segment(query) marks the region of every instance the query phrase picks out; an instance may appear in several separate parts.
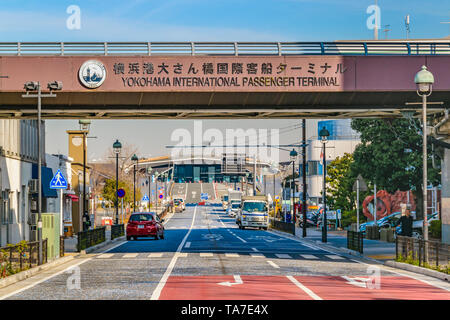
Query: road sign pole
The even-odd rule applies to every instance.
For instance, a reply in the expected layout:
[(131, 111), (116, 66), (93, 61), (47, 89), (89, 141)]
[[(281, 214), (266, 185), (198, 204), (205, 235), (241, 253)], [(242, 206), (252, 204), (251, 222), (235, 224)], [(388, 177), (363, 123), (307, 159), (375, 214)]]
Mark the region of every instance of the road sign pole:
[(123, 197), (121, 200), (121, 211), (122, 221), (122, 225), (124, 222), (124, 217), (123, 202)]

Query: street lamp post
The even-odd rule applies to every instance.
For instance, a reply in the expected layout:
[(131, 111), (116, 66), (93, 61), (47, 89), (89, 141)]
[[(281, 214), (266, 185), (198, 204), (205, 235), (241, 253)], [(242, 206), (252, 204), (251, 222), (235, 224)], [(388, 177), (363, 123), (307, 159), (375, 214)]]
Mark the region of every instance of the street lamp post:
[(121, 151), (122, 145), (117, 138), (115, 143), (114, 141), (113, 148), (114, 152), (116, 155), (116, 190), (115, 209), (115, 216), (116, 214), (115, 224), (119, 224), (118, 218), (119, 220), (118, 207), (118, 181), (119, 177), (118, 170), (118, 161), (119, 155)]
[(295, 207), (294, 209), (295, 203), (295, 181), (294, 177), (295, 173), (295, 161), (298, 154), (295, 150), (296, 149), (292, 149), (291, 153), (290, 151), (290, 156), (292, 163), (292, 178), (291, 182), (292, 196), (292, 203), (291, 214), (291, 218), (295, 223)]
[(135, 163), (133, 167), (133, 175), (134, 173), (133, 182), (133, 200), (134, 198), (133, 207), (133, 212), (136, 212), (135, 208), (136, 204), (136, 186), (135, 188), (136, 180), (136, 168), (138, 161), (138, 157), (134, 154), (131, 159), (131, 160), (135, 162)]
[(319, 133), (320, 138), (321, 136), (321, 141), (323, 145), (323, 157), (322, 162), (323, 160), (323, 213), (322, 234), (322, 242), (327, 242), (327, 224), (326, 203), (326, 143), (328, 142), (329, 132), (324, 126)]
[[(41, 98), (56, 98), (56, 94), (52, 93), (52, 91), (57, 91), (62, 90), (62, 82), (58, 81), (55, 81), (48, 83), (47, 87), (51, 92), (47, 94), (42, 94), (40, 82), (31, 81), (24, 84), (24, 89), (26, 90), (26, 94), (22, 95), (23, 98), (38, 98), (37, 113), (37, 133), (38, 165), (38, 214), (37, 235), (39, 243), (38, 256), (38, 264), (41, 265), (43, 261), (43, 255), (42, 248), (43, 250), (42, 231), (42, 172), (41, 167), (42, 163), (41, 148)], [(32, 92), (37, 92), (38, 93), (29, 93)]]
[[(432, 91), (432, 86), (434, 82), (434, 77), (432, 73), (428, 71), (426, 66), (422, 66), (422, 70), (417, 73), (414, 80), (417, 86), (417, 94), (422, 97), (422, 117), (423, 139), (423, 234), (424, 240), (428, 240), (428, 232), (427, 209), (427, 143), (427, 97), (431, 95)], [(428, 253), (426, 249), (424, 255), (425, 261), (428, 261)]]
[[(83, 231), (86, 231), (87, 227), (87, 226), (84, 220), (86, 213), (86, 136), (89, 132), (91, 121), (87, 119), (80, 119), (79, 122), (81, 132), (82, 130), (83, 136), (83, 202), (82, 206), (83, 214)], [(95, 220), (94, 223), (95, 225)]]

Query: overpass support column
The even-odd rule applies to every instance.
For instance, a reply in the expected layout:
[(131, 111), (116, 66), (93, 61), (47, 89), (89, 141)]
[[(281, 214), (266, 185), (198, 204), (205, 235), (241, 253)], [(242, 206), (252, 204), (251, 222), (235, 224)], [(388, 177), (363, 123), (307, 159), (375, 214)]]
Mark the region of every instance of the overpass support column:
[[(445, 148), (444, 151), (444, 158), (442, 162), (441, 169), (442, 167), (441, 184), (442, 188), (441, 193), (441, 206), (442, 210), (441, 214), (442, 224), (442, 242), (450, 244), (450, 149)], [(445, 142), (450, 143), (450, 138), (445, 140)], [(448, 126), (450, 128), (450, 122)], [(450, 129), (448, 134), (450, 135)]]
[[(444, 158), (441, 164), (441, 184), (442, 188), (441, 193), (441, 206), (442, 210), (441, 214), (442, 226), (442, 242), (450, 244), (450, 149), (446, 148), (444, 150)], [(447, 138), (443, 141), (450, 143), (450, 121), (448, 121), (439, 129), (439, 134), (446, 134)]]

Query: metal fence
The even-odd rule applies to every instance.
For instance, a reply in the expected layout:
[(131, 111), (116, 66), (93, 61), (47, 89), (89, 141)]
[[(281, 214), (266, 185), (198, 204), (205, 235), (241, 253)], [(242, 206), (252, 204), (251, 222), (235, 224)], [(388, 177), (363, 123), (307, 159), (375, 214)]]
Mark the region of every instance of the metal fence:
[(59, 252), (60, 257), (64, 257), (65, 252), (65, 248), (64, 246), (65, 240), (64, 242), (65, 237), (64, 236), (60, 236), (60, 254)]
[(100, 227), (86, 231), (78, 232), (77, 252), (81, 252), (80, 251), (98, 244), (104, 242), (105, 240), (105, 235), (106, 227)]
[[(9, 273), (15, 273), (19, 271), (25, 270), (39, 265), (39, 241), (34, 242), (28, 242), (24, 245), (16, 245), (4, 247), (0, 247), (0, 278), (4, 277)], [(43, 259), (42, 264), (47, 263), (47, 239), (43, 239), (43, 250), (42, 248)]]
[(445, 266), (449, 265), (450, 251), (450, 245), (436, 241), (427, 241), (420, 239), (410, 237), (400, 236), (396, 236), (396, 259), (403, 258), (411, 258), (416, 261), (418, 260), (419, 266), (424, 265), (425, 259), (425, 252), (429, 253), (428, 254), (428, 264), (436, 266)]
[(283, 221), (272, 219), (270, 219), (270, 222), (271, 228), (286, 232), (290, 233), (294, 235), (295, 235), (295, 224), (293, 223), (288, 223)]
[(119, 237), (124, 236), (124, 224), (120, 224), (116, 225), (112, 225), (111, 228), (111, 240), (112, 240)]
[(360, 41), (334, 42), (0, 42), (0, 55), (29, 56), (37, 55), (70, 56), (160, 56), (178, 55), (205, 56), (211, 55), (228, 56), (243, 56), (266, 55), (282, 56), (289, 55), (410, 55), (450, 55), (450, 41), (418, 41), (414, 42), (400, 41), (372, 41), (364, 42)]
[(363, 253), (363, 242), (364, 236), (361, 232), (347, 231), (347, 248), (358, 252)]

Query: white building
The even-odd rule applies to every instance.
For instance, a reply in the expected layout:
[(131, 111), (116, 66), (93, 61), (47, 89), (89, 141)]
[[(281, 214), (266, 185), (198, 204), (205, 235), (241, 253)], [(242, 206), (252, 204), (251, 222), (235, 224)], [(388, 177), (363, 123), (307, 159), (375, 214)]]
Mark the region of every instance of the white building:
[[(325, 152), (327, 164), (334, 160), (338, 157), (342, 157), (346, 153), (352, 153), (360, 142), (358, 133), (351, 129), (349, 118), (344, 120), (331, 120), (323, 121), (307, 120), (307, 126), (314, 128), (314, 133), (307, 138), (308, 147), (307, 148), (307, 191), (311, 205), (318, 205), (322, 204), (323, 176), (322, 156), (323, 146), (319, 136), (319, 132), (324, 126), (329, 131), (330, 135), (326, 144), (326, 152)], [(302, 181), (299, 182), (301, 187)]]
[[(22, 240), (29, 240), (32, 231), (31, 210), (36, 207), (36, 201), (32, 201), (32, 194), (30, 189), (33, 172), (33, 165), (37, 167), (38, 154), (37, 145), (37, 120), (21, 120), (5, 119), (0, 121), (0, 229), (0, 247), (4, 246), (8, 243), (16, 243)], [(44, 136), (45, 138), (44, 124), (43, 122), (41, 127), (42, 137), (42, 147), (41, 154), (43, 155), (45, 151)]]

